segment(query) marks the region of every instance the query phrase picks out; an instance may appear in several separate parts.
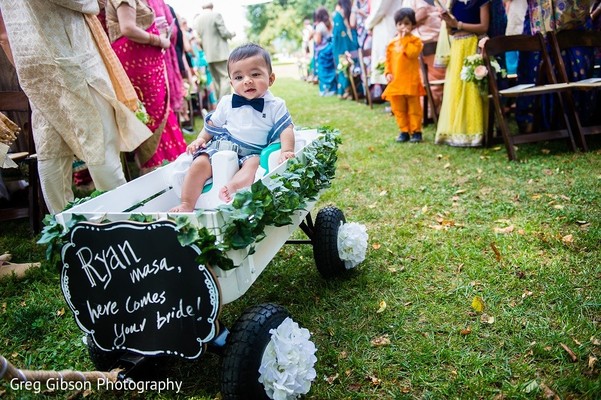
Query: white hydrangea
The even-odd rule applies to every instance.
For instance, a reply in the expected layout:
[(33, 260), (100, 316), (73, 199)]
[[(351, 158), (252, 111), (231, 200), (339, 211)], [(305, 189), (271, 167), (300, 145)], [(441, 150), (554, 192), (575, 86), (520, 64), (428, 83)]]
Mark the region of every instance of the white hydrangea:
[(337, 240), (339, 256), (341, 260), (343, 260), (347, 269), (350, 269), (355, 267), (365, 259), (368, 241), (368, 234), (365, 226), (361, 224), (350, 222), (352, 223), (345, 223), (340, 225), (338, 232), (338, 240)]
[(306, 329), (301, 327), (290, 318), (286, 318), (277, 329), (270, 329), (271, 339), (266, 348), (261, 362), (259, 382), (263, 384), (267, 395), (273, 400), (285, 400), (294, 399), (309, 392), (312, 382), (316, 376), (314, 366), (317, 359), (315, 355), (316, 347), (310, 339), (310, 332)]

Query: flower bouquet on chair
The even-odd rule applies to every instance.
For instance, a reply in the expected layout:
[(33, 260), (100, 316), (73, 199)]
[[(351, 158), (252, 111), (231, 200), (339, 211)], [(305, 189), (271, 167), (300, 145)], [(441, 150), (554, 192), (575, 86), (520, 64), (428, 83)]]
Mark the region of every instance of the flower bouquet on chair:
[[(483, 58), (481, 54), (473, 54), (465, 58), (463, 62), (463, 67), (460, 74), (461, 81), (472, 82), (477, 85), (480, 94), (484, 96), (488, 95), (488, 74), (489, 72), (487, 68), (484, 64)], [(494, 70), (494, 73), (500, 73), (504, 77), (506, 76), (506, 72), (499, 64), (496, 60), (491, 60), (491, 64)]]

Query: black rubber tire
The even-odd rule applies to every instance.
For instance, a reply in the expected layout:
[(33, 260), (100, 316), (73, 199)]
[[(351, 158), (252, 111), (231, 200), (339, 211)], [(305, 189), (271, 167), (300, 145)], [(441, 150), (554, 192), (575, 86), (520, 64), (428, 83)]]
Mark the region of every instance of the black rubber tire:
[(323, 278), (330, 278), (342, 275), (347, 271), (344, 265), (344, 261), (340, 259), (338, 252), (338, 231), (341, 224), (347, 222), (341, 210), (332, 206), (328, 206), (323, 208), (318, 212), (315, 220), (314, 229), (313, 251), (315, 263), (318, 271)]
[(105, 351), (100, 349), (95, 343), (91, 335), (87, 333), (86, 339), (88, 351), (89, 356), (96, 370), (101, 371), (110, 371), (115, 365), (120, 358), (125, 352), (124, 350), (112, 351)]
[(221, 375), (221, 393), (223, 400), (240, 400), (269, 399), (262, 384), (258, 381), (259, 377), (259, 369), (265, 349), (271, 338), (270, 330), (278, 327), (291, 314), (283, 307), (269, 302), (248, 308), (238, 319), (234, 325), (228, 337), (222, 362)]

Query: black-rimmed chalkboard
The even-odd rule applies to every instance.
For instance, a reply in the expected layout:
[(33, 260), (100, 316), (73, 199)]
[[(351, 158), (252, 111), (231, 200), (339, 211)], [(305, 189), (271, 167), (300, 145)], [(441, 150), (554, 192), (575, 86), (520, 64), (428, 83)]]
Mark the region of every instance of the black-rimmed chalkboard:
[(125, 349), (148, 355), (168, 354), (193, 359), (201, 355), (207, 343), (219, 333), (218, 320), (220, 301), (218, 282), (209, 269), (195, 261), (201, 250), (194, 246), (182, 246), (178, 241), (174, 223), (167, 221), (150, 223), (116, 222), (105, 224), (79, 223), (72, 229), (69, 242), (62, 249), (63, 267), (61, 277), (61, 286), (66, 300), (73, 312), (77, 323), (84, 332), (91, 334), (97, 346), (106, 351)]

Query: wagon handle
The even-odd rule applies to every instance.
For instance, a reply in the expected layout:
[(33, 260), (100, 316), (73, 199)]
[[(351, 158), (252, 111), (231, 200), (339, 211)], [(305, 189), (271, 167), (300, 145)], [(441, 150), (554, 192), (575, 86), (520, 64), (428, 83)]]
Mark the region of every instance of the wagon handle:
[(4, 357), (0, 354), (0, 379), (4, 379), (11, 380), (16, 378), (20, 381), (24, 381), (41, 382), (45, 383), (51, 380), (59, 380), (69, 382), (84, 382), (88, 381), (93, 383), (106, 380), (112, 382), (117, 381), (118, 373), (121, 371), (117, 369), (109, 372), (97, 371), (81, 371), (65, 370), (61, 371), (29, 370), (22, 370), (15, 367)]

